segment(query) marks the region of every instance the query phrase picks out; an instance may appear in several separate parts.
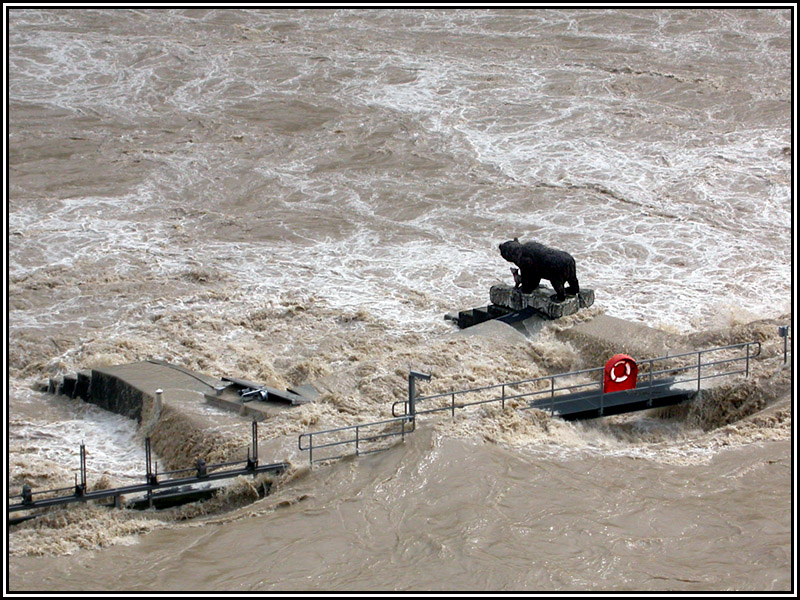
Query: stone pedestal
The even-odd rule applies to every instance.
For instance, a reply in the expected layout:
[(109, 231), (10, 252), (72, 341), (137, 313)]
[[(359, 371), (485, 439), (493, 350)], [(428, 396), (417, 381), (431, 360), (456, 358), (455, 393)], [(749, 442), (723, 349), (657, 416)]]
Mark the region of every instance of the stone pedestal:
[(550, 319), (557, 319), (577, 312), (582, 308), (590, 307), (594, 302), (594, 291), (590, 289), (582, 289), (578, 295), (572, 296), (568, 295), (564, 301), (558, 302), (550, 297), (556, 295), (553, 289), (546, 286), (541, 286), (529, 294), (524, 294), (518, 289), (505, 285), (495, 285), (490, 288), (490, 299), (492, 304), (504, 307), (514, 311), (521, 311), (527, 308), (533, 308)]

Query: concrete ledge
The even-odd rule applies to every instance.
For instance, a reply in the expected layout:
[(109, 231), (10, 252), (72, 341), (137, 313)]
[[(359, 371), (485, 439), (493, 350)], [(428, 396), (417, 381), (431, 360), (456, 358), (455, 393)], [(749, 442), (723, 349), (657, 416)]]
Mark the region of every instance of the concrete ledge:
[[(218, 379), (160, 360), (149, 360), (127, 364), (101, 367), (51, 379), (42, 390), (84, 400), (104, 409), (137, 421), (144, 436), (151, 437), (152, 447), (169, 468), (184, 467), (200, 456), (211, 462), (226, 460), (247, 450), (238, 440), (243, 432), (249, 431), (249, 420), (264, 420), (313, 400), (289, 390), (283, 391), (247, 381), (229, 378)], [(244, 399), (238, 392), (244, 387), (263, 392)], [(208, 410), (210, 406), (224, 409), (226, 414)]]
[(541, 286), (529, 294), (524, 294), (518, 289), (505, 285), (495, 285), (490, 288), (490, 299), (493, 304), (517, 311), (532, 308), (551, 319), (556, 319), (576, 313), (582, 308), (586, 308), (594, 304), (594, 291), (590, 289), (582, 289), (578, 295), (568, 296), (563, 302), (558, 302), (550, 298), (556, 293), (552, 288)]
[(613, 355), (620, 352), (628, 354), (636, 359), (643, 359), (663, 356), (685, 350), (685, 342), (680, 336), (637, 323), (602, 314), (556, 333), (558, 337), (573, 343), (589, 363), (602, 364)]

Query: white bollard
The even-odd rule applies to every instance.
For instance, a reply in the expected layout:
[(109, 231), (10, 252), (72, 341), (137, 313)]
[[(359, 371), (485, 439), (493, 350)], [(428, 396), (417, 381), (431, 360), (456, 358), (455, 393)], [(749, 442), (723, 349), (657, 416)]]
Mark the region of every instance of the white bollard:
[(163, 390), (159, 388), (155, 392), (155, 405), (154, 418), (154, 422), (157, 422), (160, 417), (162, 408), (162, 398)]

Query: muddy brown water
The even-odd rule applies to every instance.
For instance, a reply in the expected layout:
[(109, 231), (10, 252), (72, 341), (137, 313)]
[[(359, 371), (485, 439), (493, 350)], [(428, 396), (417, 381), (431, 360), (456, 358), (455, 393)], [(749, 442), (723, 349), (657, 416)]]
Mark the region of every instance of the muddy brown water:
[[(245, 481), (214, 505), (134, 515), (77, 506), (7, 530), (9, 591), (489, 591), (786, 591), (793, 585), (791, 364), (785, 367), (776, 327), (791, 322), (792, 14), (788, 9), (600, 9), (507, 10), (8, 9), (8, 489), (71, 485), (80, 441), (90, 447), (90, 480), (125, 485), (143, 471), (142, 433), (133, 422), (72, 400), (35, 392), (36, 381), (84, 368), (158, 358), (216, 377), (226, 375), (284, 386), (325, 380), (330, 390), (315, 403), (262, 425), (262, 459), (289, 460), (294, 468), (269, 498), (252, 502)], [(709, 347), (757, 339), (765, 345), (749, 387), (712, 394), (693, 409), (569, 423), (537, 413), (485, 409), (428, 419), (410, 439), (387, 452), (310, 468), (296, 444), (299, 433), (383, 418), (392, 402), (403, 399), (408, 369), (432, 372), (435, 389), (470, 387), (596, 366), (603, 356), (562, 338), (557, 324), (536, 335), (456, 336), (445, 312), (486, 304), (489, 286), (512, 279), (496, 245), (517, 236), (568, 250), (576, 258), (580, 283), (596, 292), (595, 312), (640, 322)], [(235, 427), (220, 415), (219, 430), (237, 441)]]

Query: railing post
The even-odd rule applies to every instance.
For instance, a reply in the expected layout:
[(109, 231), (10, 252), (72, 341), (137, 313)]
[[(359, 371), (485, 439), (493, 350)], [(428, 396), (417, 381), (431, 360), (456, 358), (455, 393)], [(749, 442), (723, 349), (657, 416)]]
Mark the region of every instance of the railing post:
[(410, 416), (415, 419), (416, 413), (415, 405), (416, 395), (416, 387), (415, 385), (416, 379), (428, 380), (432, 379), (430, 374), (425, 374), (413, 371), (409, 371), (409, 379), (408, 404)]
[(313, 464), (313, 433), (312, 433), (308, 435), (309, 439), (309, 464)]
[(788, 360), (788, 336), (789, 326), (779, 326), (778, 330), (779, 334), (784, 340), (784, 364), (787, 364)]
[(86, 466), (85, 449), (85, 445), (82, 443), (80, 446), (80, 465), (81, 481), (80, 485), (76, 485), (76, 495), (83, 496), (86, 490)]
[(552, 377), (550, 378), (551, 386), (551, 417), (554, 416), (554, 378)]
[(33, 500), (32, 497), (33, 492), (31, 487), (28, 483), (24, 483), (22, 487), (22, 504), (31, 504)]
[(699, 394), (701, 387), (701, 371), (702, 351), (698, 351), (697, 372), (698, 381), (697, 382), (697, 391)]
[(501, 406), (504, 411), (505, 405), (505, 385), (504, 383), (501, 387)]
[(258, 466), (258, 435), (257, 422), (255, 417), (252, 422), (252, 460), (250, 456), (250, 451), (248, 450), (247, 468), (253, 470)]
[(746, 346), (746, 368), (745, 377), (748, 378), (749, 376), (749, 366), (750, 354), (749, 349), (750, 345), (749, 342)]
[(257, 466), (258, 460), (258, 428), (257, 421), (254, 417), (252, 424), (253, 446), (253, 458)]
[(359, 454), (359, 425), (356, 425), (355, 427), (356, 439), (355, 437), (356, 451), (356, 456), (360, 455)]

